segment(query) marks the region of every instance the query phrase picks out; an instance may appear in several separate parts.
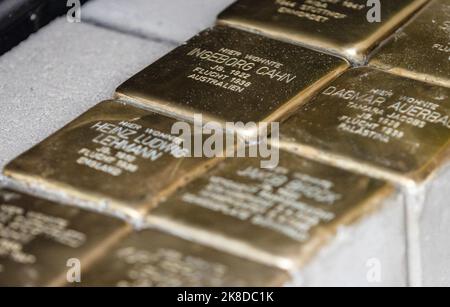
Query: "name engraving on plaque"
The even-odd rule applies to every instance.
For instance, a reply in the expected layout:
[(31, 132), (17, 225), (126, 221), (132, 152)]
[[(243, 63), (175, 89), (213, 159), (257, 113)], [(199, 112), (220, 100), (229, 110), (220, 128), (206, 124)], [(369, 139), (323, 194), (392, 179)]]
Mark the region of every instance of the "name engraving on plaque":
[(298, 1), (278, 0), (274, 1), (277, 6), (277, 12), (280, 14), (285, 14), (295, 16), (302, 19), (306, 19), (320, 23), (325, 23), (332, 19), (338, 20), (348, 18), (349, 14), (342, 10), (343, 8), (351, 10), (355, 12), (360, 12), (365, 11), (367, 5), (344, 0), (306, 0), (299, 3)]
[(120, 221), (75, 207), (49, 201), (9, 190), (0, 190), (0, 266), (2, 266), (0, 285), (5, 286), (59, 286), (64, 285), (71, 280), (77, 281), (82, 268), (87, 267), (101, 255), (109, 245), (120, 239), (123, 235), (129, 232), (130, 228)]
[[(447, 56), (449, 54), (448, 59), (450, 62), (450, 41), (446, 42), (441, 42), (433, 44), (432, 49), (442, 53)], [(450, 20), (444, 22), (439, 26), (439, 30), (444, 31), (444, 35), (450, 37)]]
[(227, 272), (227, 267), (221, 264), (209, 262), (201, 258), (190, 255), (185, 255), (177, 250), (166, 248), (160, 248), (154, 251), (144, 250), (132, 246), (122, 248), (116, 251), (115, 256), (116, 261), (124, 263), (127, 267), (125, 275), (126, 279), (117, 281), (116, 285), (122, 287), (140, 287), (145, 286), (150, 287), (154, 286), (165, 287), (173, 287), (186, 285), (193, 286), (201, 286), (207, 284), (213, 286), (220, 286), (224, 277)]
[(86, 271), (82, 282), (84, 286), (101, 286), (142, 287), (146, 286), (167, 287), (177, 287), (181, 286), (204, 287), (263, 285), (279, 285), (286, 281), (287, 274), (282, 271), (240, 258), (228, 253), (189, 241), (176, 236), (154, 230), (147, 229), (139, 232), (134, 232), (116, 244), (95, 264)]
[(337, 130), (357, 135), (387, 144), (393, 139), (402, 139), (406, 136), (401, 126), (407, 125), (417, 128), (424, 128), (429, 124), (440, 125), (450, 130), (450, 119), (443, 107), (436, 103), (418, 98), (402, 95), (398, 95), (393, 91), (389, 89), (384, 89), (374, 88), (366, 92), (361, 92), (355, 89), (330, 86), (321, 93), (321, 95), (333, 97), (346, 102), (346, 108), (357, 111), (339, 116)]
[(93, 149), (83, 147), (78, 151), (79, 157), (76, 162), (80, 165), (117, 177), (125, 172), (134, 173), (138, 171), (139, 167), (135, 162), (139, 159), (147, 160), (153, 162), (159, 159), (164, 155), (168, 155), (174, 158), (182, 158), (188, 156), (189, 150), (182, 147), (183, 140), (172, 135), (155, 129), (143, 127), (142, 125), (124, 121), (117, 124), (103, 121), (98, 121), (89, 128), (99, 133), (95, 137), (91, 139), (91, 144), (97, 147)]
[(206, 65), (207, 67), (196, 66), (192, 71), (188, 73), (188, 78), (197, 81), (236, 92), (242, 93), (253, 84), (251, 80), (253, 74), (264, 76), (272, 80), (288, 84), (292, 82), (297, 76), (291, 73), (286, 72), (282, 70), (284, 64), (272, 60), (259, 57), (248, 53), (244, 53), (226, 48), (221, 48), (217, 51), (213, 51), (205, 49), (195, 48), (187, 53), (187, 55), (201, 60), (206, 63), (210, 62), (218, 65)]
[(334, 184), (330, 181), (298, 172), (292, 172), (282, 166), (272, 170), (264, 170), (253, 167), (237, 170), (238, 181), (218, 176), (212, 176), (206, 186), (196, 193), (183, 193), (182, 200), (186, 203), (196, 205), (263, 227), (280, 233), (300, 242), (307, 241), (310, 237), (309, 230), (323, 222), (330, 222), (335, 218), (335, 214), (319, 207), (305, 203), (304, 199), (309, 200), (331, 208), (342, 196), (333, 189)]
[(43, 237), (54, 242), (70, 248), (78, 248), (84, 244), (86, 240), (86, 235), (78, 231), (70, 229), (68, 220), (37, 212), (31, 211), (27, 211), (20, 207), (8, 204), (0, 204), (0, 257), (7, 258), (19, 264), (34, 264), (36, 261), (36, 256), (23, 250), (25, 246), (32, 243), (38, 237)]

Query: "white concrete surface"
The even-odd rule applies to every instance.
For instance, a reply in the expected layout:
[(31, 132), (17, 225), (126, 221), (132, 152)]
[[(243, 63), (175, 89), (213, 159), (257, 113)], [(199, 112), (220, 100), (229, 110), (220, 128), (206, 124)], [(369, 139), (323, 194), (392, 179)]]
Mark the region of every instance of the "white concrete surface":
[(95, 0), (83, 6), (82, 15), (82, 19), (125, 32), (157, 40), (177, 42), (181, 42), (185, 41), (202, 30), (214, 24), (217, 15), (225, 8), (235, 0)]

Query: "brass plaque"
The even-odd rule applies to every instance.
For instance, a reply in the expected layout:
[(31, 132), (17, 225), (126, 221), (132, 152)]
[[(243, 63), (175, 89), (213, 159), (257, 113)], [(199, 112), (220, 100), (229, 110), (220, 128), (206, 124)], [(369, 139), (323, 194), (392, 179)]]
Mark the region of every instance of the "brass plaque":
[(273, 169), (262, 169), (258, 158), (232, 159), (224, 161), (206, 175), (192, 182), (184, 188), (172, 195), (147, 217), (148, 225), (243, 257), (286, 270), (295, 271), (302, 266), (318, 251), (320, 247), (335, 235), (337, 228), (351, 223), (368, 212), (376, 209), (392, 192), (392, 188), (386, 183), (302, 158), (296, 154), (280, 151), (280, 165)]
[(398, 33), (384, 46), (379, 51), (374, 57), (370, 64), (375, 67), (400, 75), (448, 87), (450, 87), (450, 2), (446, 0), (444, 1), (434, 1), (415, 19), (406, 27), (402, 31)]
[(11, 178), (40, 189), (47, 189), (82, 201), (95, 209), (124, 218), (140, 218), (141, 214), (154, 207), (158, 199), (171, 192), (191, 178), (204, 171), (209, 166), (217, 159), (195, 158), (184, 148), (181, 138), (171, 135), (171, 128), (175, 120), (118, 102), (107, 101), (99, 104), (50, 137), (17, 158), (6, 166), (4, 173)]
[(99, 256), (126, 233), (129, 228), (123, 223), (118, 220), (72, 207), (66, 206), (8, 190), (2, 189), (0, 193), (0, 286), (61, 286), (67, 282), (67, 274), (70, 268), (70, 259), (76, 259), (80, 261), (81, 269), (89, 267), (94, 259)]
[(286, 40), (340, 55), (356, 62), (364, 62), (370, 51), (380, 42), (391, 33), (415, 11), (428, 0), (409, 0), (381, 1), (380, 9), (381, 17), (380, 22), (370, 22), (367, 15), (376, 17), (370, 10), (372, 6), (367, 6), (367, 0), (354, 0), (350, 1), (342, 0), (239, 0), (219, 15), (219, 23), (228, 25), (268, 35), (280, 39)]
[[(239, 122), (248, 123), (271, 122), (280, 120), (302, 103), (316, 91), (348, 67), (348, 63), (341, 59), (253, 34), (226, 27), (218, 27), (205, 31), (143, 70), (120, 86), (117, 90), (117, 96), (129, 100), (172, 117), (194, 122), (194, 114), (202, 114), (204, 120), (217, 122), (226, 130), (225, 123), (230, 122), (234, 123)], [(258, 131), (230, 131), (254, 136)]]
[(280, 128), (281, 140), (281, 147), (311, 158), (407, 186), (414, 186), (426, 180), (448, 155), (450, 136), (450, 89), (404, 78), (375, 69), (359, 68), (348, 71), (327, 87), (313, 100), (304, 106)]
[(287, 274), (282, 271), (252, 262), (199, 245), (195, 244), (173, 236), (149, 230), (145, 230), (138, 233), (134, 233), (113, 247), (104, 258), (83, 275), (81, 286), (106, 286), (139, 287), (215, 287), (229, 286), (236, 287), (261, 286), (282, 286), (288, 279)]

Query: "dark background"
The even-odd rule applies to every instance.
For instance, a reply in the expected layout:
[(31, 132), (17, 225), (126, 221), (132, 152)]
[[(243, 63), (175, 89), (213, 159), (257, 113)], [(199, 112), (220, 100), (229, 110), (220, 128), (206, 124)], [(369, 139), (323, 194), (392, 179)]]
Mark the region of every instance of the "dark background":
[[(25, 39), (31, 34), (35, 32), (58, 16), (66, 14), (66, 13), (70, 7), (67, 7), (67, 0), (0, 0), (0, 55), (1, 55), (8, 51)], [(90, 0), (80, 0), (81, 5), (82, 4)]]

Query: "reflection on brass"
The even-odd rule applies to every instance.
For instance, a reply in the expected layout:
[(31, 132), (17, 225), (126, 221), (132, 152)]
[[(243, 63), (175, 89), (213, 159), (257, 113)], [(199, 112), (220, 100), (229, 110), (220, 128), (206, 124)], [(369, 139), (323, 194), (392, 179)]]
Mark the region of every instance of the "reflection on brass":
[(443, 1), (435, 1), (429, 6), (414, 20), (400, 32), (395, 35), (375, 56), (370, 64), (374, 66), (393, 73), (412, 78), (445, 86), (450, 88), (450, 2), (447, 0)]
[(421, 183), (428, 178), (448, 154), (450, 137), (450, 89), (429, 84), (368, 68), (359, 68), (347, 72), (327, 87), (313, 100), (304, 106), (290, 119), (281, 125), (281, 147), (314, 159), (373, 176), (389, 180), (402, 185), (413, 186)]
[(281, 286), (287, 281), (288, 277), (284, 272), (255, 263), (199, 245), (195, 244), (173, 236), (148, 230), (138, 233), (134, 233), (112, 248), (105, 257), (93, 266), (93, 269), (83, 275), (81, 286), (100, 286), (177, 287), (181, 286), (195, 287), (206, 286), (211, 287), (230, 286), (237, 287), (260, 286)]
[(169, 118), (117, 102), (107, 101), (99, 104), (59, 131), (55, 134), (11, 162), (4, 171), (5, 175), (36, 188), (54, 191), (84, 202), (97, 210), (105, 211), (123, 218), (139, 218), (141, 214), (154, 207), (159, 197), (163, 197), (214, 163), (215, 159), (185, 157), (188, 152), (184, 149), (180, 139), (170, 134), (172, 126), (176, 121)]
[(67, 281), (66, 276), (69, 269), (70, 259), (78, 259), (82, 265), (81, 269), (86, 268), (112, 244), (119, 240), (130, 229), (118, 220), (82, 210), (78, 208), (66, 206), (8, 190), (2, 189), (0, 195), (0, 286), (57, 286), (64, 285)]
[(381, 22), (369, 22), (367, 16), (371, 7), (366, 6), (367, 0), (354, 0), (350, 1), (338, 0), (239, 0), (223, 12), (219, 17), (219, 23), (225, 24), (282, 39), (341, 55), (355, 62), (363, 62), (369, 53), (380, 41), (391, 33), (415, 11), (428, 0), (406, 0), (382, 1), (381, 8)]
[[(118, 96), (175, 118), (180, 118), (192, 122), (195, 114), (203, 114), (203, 121), (214, 121), (223, 126), (227, 122), (259, 123), (263, 121), (271, 122), (280, 120), (302, 103), (322, 86), (335, 77), (348, 67), (348, 63), (341, 59), (246, 32), (224, 27), (217, 27), (200, 33), (186, 44), (174, 50), (127, 81), (116, 90)], [(257, 131), (243, 128), (230, 131), (256, 136)]]
[(380, 181), (308, 160), (294, 154), (281, 151), (280, 156), (280, 165), (274, 169), (260, 169), (259, 159), (252, 158), (226, 160), (206, 175), (194, 181), (170, 197), (147, 218), (149, 225), (226, 251), (265, 264), (293, 271), (304, 265), (335, 233), (338, 227), (351, 223), (371, 210), (375, 210), (393, 191), (389, 185)]

